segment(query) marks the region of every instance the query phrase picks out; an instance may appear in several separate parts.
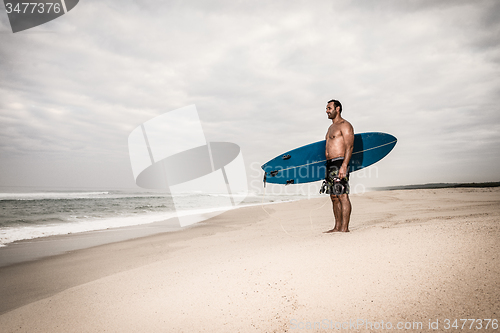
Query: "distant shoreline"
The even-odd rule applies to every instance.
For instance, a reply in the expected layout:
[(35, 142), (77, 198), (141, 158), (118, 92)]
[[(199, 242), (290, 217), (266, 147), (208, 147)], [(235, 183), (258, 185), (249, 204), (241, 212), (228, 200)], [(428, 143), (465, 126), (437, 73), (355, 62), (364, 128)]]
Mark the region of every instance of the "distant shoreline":
[[(382, 191), (403, 190), (426, 189), (456, 188), (479, 188), (500, 187), (500, 181), (496, 182), (464, 183), (430, 183), (424, 184), (402, 185), (379, 187), (371, 187), (367, 190), (374, 191)], [(133, 192), (148, 194), (169, 194), (166, 192), (150, 191), (139, 188), (127, 189), (123, 188), (119, 189), (113, 188), (109, 189), (83, 188), (60, 188), (56, 187), (52, 188), (40, 187), (16, 186), (0, 186), (0, 193), (26, 193), (23, 191), (17, 191), (21, 188), (28, 188), (34, 193), (44, 190), (50, 192), (55, 191), (56, 189), (62, 192), (72, 191), (76, 192), (85, 191), (99, 192), (118, 191), (128, 192), (135, 193)], [(7, 188), (11, 191), (5, 192), (2, 190)]]
[(481, 183), (431, 183), (427, 184), (407, 185), (394, 186), (382, 187), (376, 187), (370, 189), (376, 191), (404, 190), (425, 189), (429, 189), (452, 188), (479, 188), (496, 187), (500, 187), (500, 182), (485, 182)]

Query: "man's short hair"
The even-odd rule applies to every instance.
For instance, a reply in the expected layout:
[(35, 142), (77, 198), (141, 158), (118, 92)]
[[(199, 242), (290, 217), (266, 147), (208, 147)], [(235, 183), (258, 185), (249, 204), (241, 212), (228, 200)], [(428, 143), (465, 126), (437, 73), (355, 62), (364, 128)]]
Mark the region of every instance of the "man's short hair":
[(328, 101), (327, 105), (328, 104), (332, 102), (334, 103), (334, 108), (340, 107), (339, 112), (340, 114), (342, 111), (342, 104), (337, 100), (333, 100), (333, 99), (329, 101)]

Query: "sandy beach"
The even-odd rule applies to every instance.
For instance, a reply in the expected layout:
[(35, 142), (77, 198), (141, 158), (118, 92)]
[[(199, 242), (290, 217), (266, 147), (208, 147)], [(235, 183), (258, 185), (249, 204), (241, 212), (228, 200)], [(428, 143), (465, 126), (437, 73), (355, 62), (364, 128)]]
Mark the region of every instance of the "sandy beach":
[(500, 308), (500, 192), (498, 188), (430, 189), (373, 192), (351, 196), (353, 211), (349, 233), (322, 234), (334, 225), (329, 197), (287, 203), (243, 208), (230, 211), (185, 230), (160, 234), (78, 250), (59, 255), (0, 268), (0, 326), (2, 332), (315, 332), (331, 331), (374, 332), (393, 330), (413, 332), (444, 331), (499, 331)]

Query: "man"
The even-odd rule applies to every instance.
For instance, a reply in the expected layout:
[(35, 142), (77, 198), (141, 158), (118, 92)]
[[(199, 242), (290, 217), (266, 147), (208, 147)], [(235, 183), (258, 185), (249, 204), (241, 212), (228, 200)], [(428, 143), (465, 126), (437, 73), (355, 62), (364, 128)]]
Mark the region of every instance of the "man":
[(327, 162), (327, 175), (326, 180), (329, 194), (332, 201), (334, 217), (335, 217), (335, 227), (324, 233), (341, 232), (349, 232), (349, 225), (351, 210), (351, 203), (349, 199), (349, 186), (348, 182), (349, 178), (349, 163), (353, 152), (354, 132), (352, 125), (341, 116), (342, 106), (338, 100), (330, 100), (327, 104), (326, 111), (328, 118), (333, 121), (329, 128), (326, 135), (326, 149), (325, 153)]

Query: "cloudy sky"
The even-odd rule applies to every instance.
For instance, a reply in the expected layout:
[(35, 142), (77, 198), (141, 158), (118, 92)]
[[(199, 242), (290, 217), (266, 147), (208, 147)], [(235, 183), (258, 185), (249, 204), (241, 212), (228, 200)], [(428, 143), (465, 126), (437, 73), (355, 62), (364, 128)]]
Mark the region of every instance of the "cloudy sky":
[(344, 107), (343, 116), (352, 123), (357, 133), (375, 131), (390, 133), (399, 138), (396, 147), (371, 173), (353, 177), (353, 181), (367, 187), (442, 182), (479, 182), (500, 181), (500, 0), (327, 1), (186, 1), (82, 0), (73, 10), (52, 22), (13, 35), (3, 5), (0, 13), (0, 187), (127, 189), (135, 188), (127, 145), (128, 134), (143, 122), (169, 111), (192, 104), (196, 105), (207, 140), (232, 142), (240, 145), (250, 181), (259, 184), (262, 177), (259, 166), (282, 152), (323, 139), (330, 123), (325, 112), (326, 101), (333, 98), (341, 100)]

